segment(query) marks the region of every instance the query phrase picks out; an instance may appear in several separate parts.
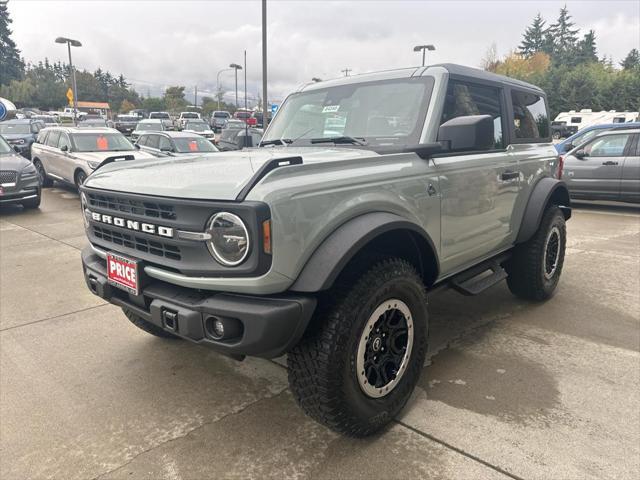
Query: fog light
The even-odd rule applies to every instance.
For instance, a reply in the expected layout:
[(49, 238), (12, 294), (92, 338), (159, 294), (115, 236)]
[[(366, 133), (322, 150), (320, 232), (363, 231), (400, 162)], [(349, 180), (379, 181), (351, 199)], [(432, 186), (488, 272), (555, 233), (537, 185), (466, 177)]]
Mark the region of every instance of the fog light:
[(233, 318), (210, 316), (205, 319), (205, 327), (206, 335), (216, 341), (233, 339), (242, 336), (243, 332), (243, 324), (238, 320)]
[(213, 333), (215, 337), (220, 338), (224, 337), (224, 325), (221, 319), (217, 318), (216, 318), (213, 323)]

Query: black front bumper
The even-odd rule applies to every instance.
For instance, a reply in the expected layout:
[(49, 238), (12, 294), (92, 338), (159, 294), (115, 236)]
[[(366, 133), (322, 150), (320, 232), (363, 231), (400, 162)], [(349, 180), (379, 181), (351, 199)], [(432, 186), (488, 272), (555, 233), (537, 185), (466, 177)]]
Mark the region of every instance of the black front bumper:
[(15, 187), (3, 188), (3, 192), (0, 196), (0, 205), (17, 204), (37, 198), (40, 194), (40, 186), (38, 180), (29, 182), (19, 181)]
[[(310, 320), (316, 305), (315, 297), (297, 295), (255, 296), (189, 289), (147, 278), (141, 275), (142, 286), (139, 295), (135, 296), (110, 285), (107, 280), (106, 262), (89, 247), (82, 250), (83, 271), (87, 285), (93, 293), (115, 305), (131, 310), (145, 320), (180, 337), (230, 355), (246, 355), (273, 358), (284, 354), (300, 340)], [(217, 340), (212, 337), (210, 325), (212, 317), (241, 323), (241, 334), (228, 340)], [(167, 320), (167, 312), (171, 312), (171, 321)]]

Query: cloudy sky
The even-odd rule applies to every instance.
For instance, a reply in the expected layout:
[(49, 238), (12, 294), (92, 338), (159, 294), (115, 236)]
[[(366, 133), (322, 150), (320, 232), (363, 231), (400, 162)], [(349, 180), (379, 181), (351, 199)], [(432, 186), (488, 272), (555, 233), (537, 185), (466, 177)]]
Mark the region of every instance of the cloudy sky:
[[(348, 66), (355, 73), (415, 65), (422, 60), (411, 50), (415, 44), (434, 43), (437, 50), (428, 54), (428, 63), (451, 62), (477, 66), (490, 45), (494, 42), (501, 55), (518, 45), (523, 31), (539, 11), (549, 24), (556, 20), (560, 8), (566, 3), (582, 33), (595, 29), (599, 55), (612, 56), (617, 63), (633, 48), (640, 48), (640, 1), (562, 1), (548, 0), (526, 1), (509, 0), (425, 1), (284, 1), (268, 0), (269, 100), (278, 101), (292, 88), (315, 77), (332, 78), (341, 75), (340, 71)], [(81, 40), (84, 47), (74, 50), (74, 63), (79, 67), (94, 71), (97, 67), (124, 74), (142, 94), (161, 92), (166, 85), (185, 85), (189, 91), (196, 85), (212, 94), (215, 90), (217, 72), (233, 62), (242, 63), (243, 51), (247, 50), (248, 90), (257, 92), (261, 87), (261, 3), (257, 1), (201, 1), (155, 0), (103, 1), (9, 0), (9, 10), (13, 20), (14, 38), (27, 61), (37, 61), (47, 57), (51, 60), (66, 60), (66, 49), (52, 40), (61, 35)], [(225, 89), (233, 89), (233, 72), (227, 72), (220, 75)]]

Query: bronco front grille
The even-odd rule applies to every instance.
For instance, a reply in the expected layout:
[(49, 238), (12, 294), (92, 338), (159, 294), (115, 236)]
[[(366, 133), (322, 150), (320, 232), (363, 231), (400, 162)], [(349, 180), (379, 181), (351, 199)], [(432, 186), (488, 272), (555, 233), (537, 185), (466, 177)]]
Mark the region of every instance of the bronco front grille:
[(104, 194), (88, 193), (88, 201), (90, 206), (102, 208), (124, 213), (134, 214), (153, 218), (171, 220), (176, 220), (176, 215), (174, 207), (170, 205), (160, 203), (123, 198)]
[(0, 184), (9, 183), (16, 183), (17, 179), (17, 172), (13, 171), (4, 170), (0, 171)]
[(158, 256), (174, 260), (181, 260), (181, 253), (179, 247), (153, 240), (149, 240), (135, 235), (120, 232), (106, 228), (93, 225), (93, 232), (96, 237), (104, 241)]

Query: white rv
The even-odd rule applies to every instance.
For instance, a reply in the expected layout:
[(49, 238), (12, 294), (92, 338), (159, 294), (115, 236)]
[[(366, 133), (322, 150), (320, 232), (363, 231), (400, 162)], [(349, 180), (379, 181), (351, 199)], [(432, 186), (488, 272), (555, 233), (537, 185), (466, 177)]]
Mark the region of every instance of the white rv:
[(566, 126), (576, 126), (578, 130), (591, 125), (619, 123), (636, 122), (640, 120), (640, 116), (639, 112), (618, 112), (614, 110), (595, 112), (590, 109), (583, 109), (579, 111), (560, 112), (554, 120), (554, 122), (566, 122)]

